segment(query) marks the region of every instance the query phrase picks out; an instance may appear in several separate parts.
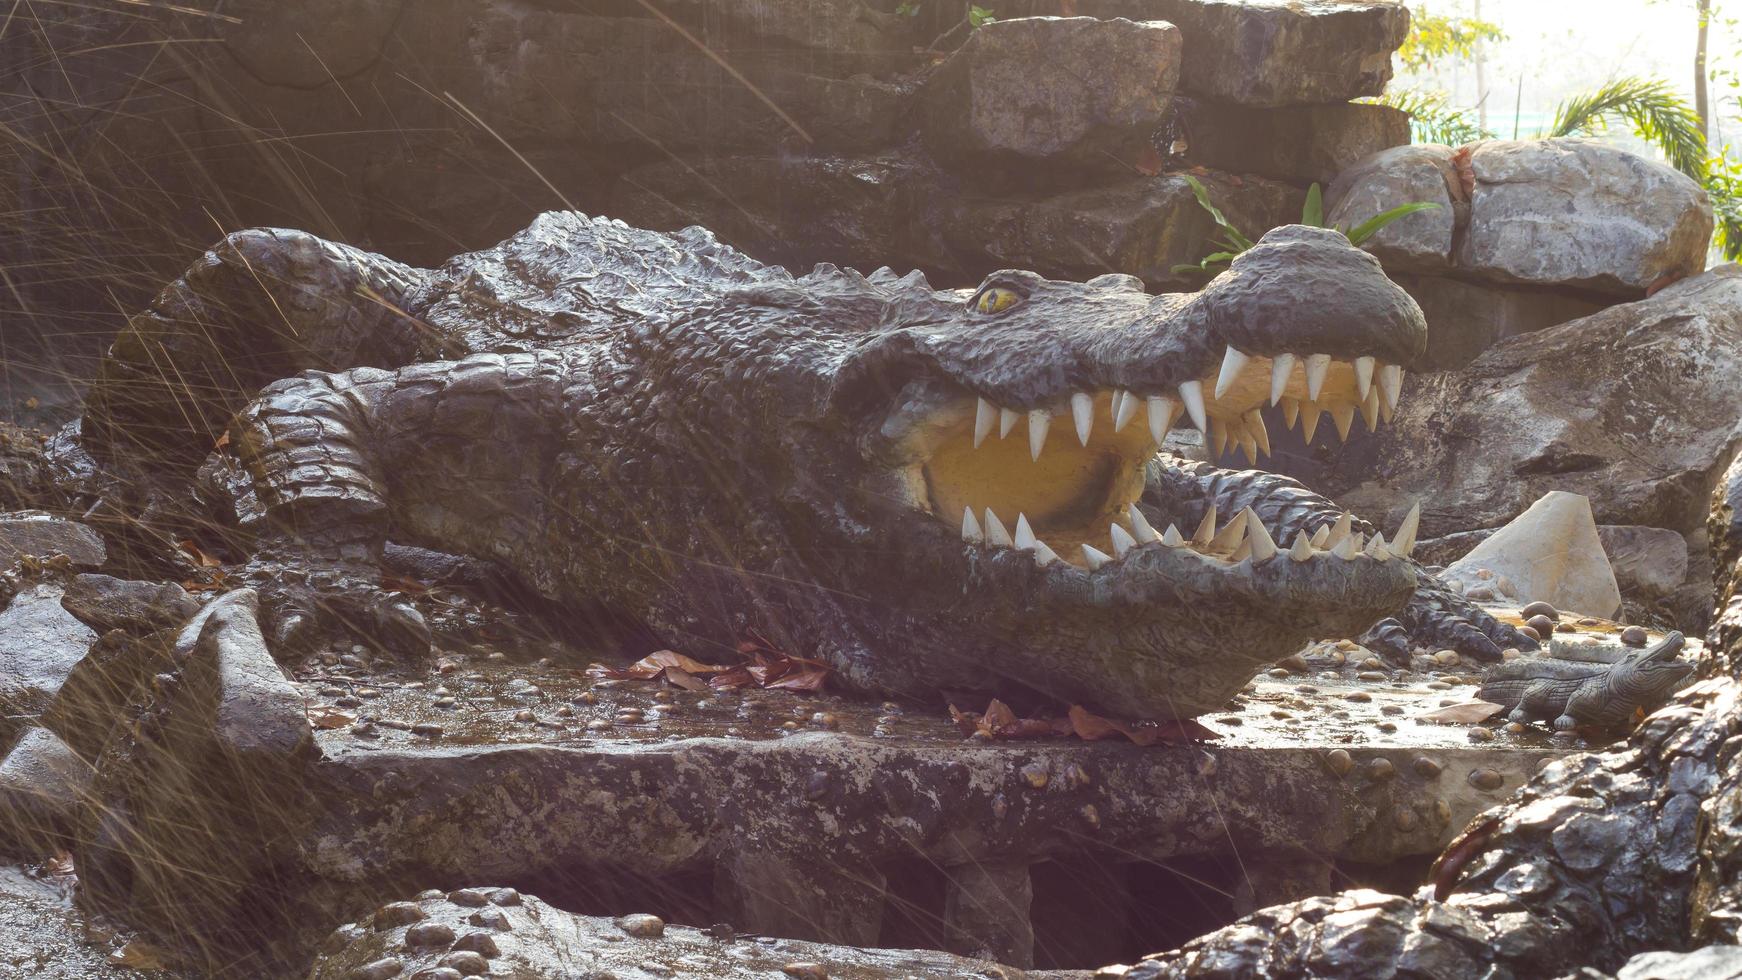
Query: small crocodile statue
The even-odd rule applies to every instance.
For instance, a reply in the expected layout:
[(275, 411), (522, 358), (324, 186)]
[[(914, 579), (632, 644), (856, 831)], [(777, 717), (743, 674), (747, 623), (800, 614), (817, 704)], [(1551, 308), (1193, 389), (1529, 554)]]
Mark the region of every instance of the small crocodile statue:
[(1641, 710), (1648, 713), (1663, 705), (1693, 672), (1695, 664), (1676, 658), (1685, 641), (1682, 633), (1672, 632), (1655, 644), (1630, 653), (1611, 664), (1543, 658), (1520, 658), (1490, 667), (1477, 696), (1482, 700), (1510, 709), (1509, 721), (1523, 723), (1535, 720), (1551, 720), (1555, 730), (1564, 731), (1579, 727), (1614, 729), (1622, 727)]
[(833, 665), (850, 687), (915, 696), (1017, 688), (1131, 717), (1188, 717), (1220, 707), (1258, 669), (1317, 637), (1355, 635), (1387, 615), (1457, 633), (1499, 659), (1497, 626), (1476, 610), (1423, 602), (1412, 518), (1389, 541), (1287, 478), (1189, 463), (1156, 451), (1174, 424), (1193, 424), (1214, 441), (1266, 449), (1264, 407), (1310, 434), (1325, 414), (1345, 437), (1358, 414), (1373, 428), (1395, 409), (1405, 371), (1424, 351), (1427, 327), (1416, 303), (1340, 233), (1296, 225), (1272, 230), (1199, 293), (1151, 295), (1130, 275), (1063, 283), (1018, 270), (994, 273), (974, 290), (933, 290), (922, 276), (819, 267), (802, 277), (752, 260), (696, 228), (664, 235), (574, 213), (549, 213), (505, 243), (426, 271), (293, 231), (233, 233), (128, 323), (91, 391), (82, 439), (110, 466), (139, 458), (192, 470), (214, 444), (227, 444), (240, 523), (275, 554), (350, 561), (359, 572), (312, 596), (318, 575), (262, 584), (270, 631), (282, 646), (329, 618), (368, 622), (384, 603), (357, 608), (386, 540), (490, 559), (565, 609), (605, 608), (696, 654), (730, 653), (749, 631)]

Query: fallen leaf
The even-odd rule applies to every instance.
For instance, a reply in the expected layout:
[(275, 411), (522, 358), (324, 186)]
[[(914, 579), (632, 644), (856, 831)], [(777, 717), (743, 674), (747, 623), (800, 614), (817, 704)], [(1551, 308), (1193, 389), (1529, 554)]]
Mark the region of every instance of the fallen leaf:
[(650, 680), (661, 677), (667, 670), (673, 668), (692, 674), (706, 675), (718, 673), (730, 669), (723, 666), (706, 664), (672, 650), (660, 650), (647, 656), (625, 668), (616, 668), (594, 663), (586, 673), (594, 678)]
[(687, 671), (674, 667), (668, 667), (661, 673), (664, 680), (683, 689), (693, 691), (704, 691), (709, 690), (709, 684)]
[(206, 568), (220, 568), (225, 563), (202, 550), (193, 540), (188, 539), (179, 542), (180, 549), (194, 560), (199, 567)]
[(1156, 176), (1163, 170), (1166, 164), (1166, 159), (1159, 149), (1151, 145), (1146, 144), (1139, 153), (1136, 160), (1132, 164), (1133, 168), (1145, 176)]
[(231, 436), (227, 429), (214, 443), (213, 448), (219, 450), (227, 448), (231, 442)]
[(309, 709), (307, 715), (311, 725), (320, 730), (330, 730), (346, 727), (356, 722), (356, 716), (330, 707), (321, 706)]
[(1219, 738), (1218, 734), (1190, 719), (1179, 719), (1162, 722), (1144, 721), (1126, 723), (1098, 716), (1077, 705), (1072, 705), (1069, 711), (1069, 720), (1075, 733), (1084, 740), (1100, 740), (1118, 733), (1141, 747), (1163, 742), (1176, 744), (1209, 741)]
[(1220, 736), (1194, 721), (1144, 722), (1126, 723), (1103, 718), (1079, 706), (1071, 706), (1066, 717), (1019, 718), (1004, 702), (995, 699), (979, 715), (963, 712), (952, 704), (949, 708), (953, 720), (966, 737), (981, 736), (999, 740), (1075, 736), (1084, 740), (1099, 740), (1120, 735), (1141, 746), (1153, 745), (1159, 742), (1184, 743), (1214, 740)]
[(40, 400), (33, 396), (25, 399), (23, 403), (23, 407), (29, 410), (36, 410), (40, 405)]
[(1477, 724), (1487, 720), (1504, 710), (1504, 706), (1484, 701), (1472, 699), (1426, 711), (1416, 716), (1416, 720), (1456, 724)]
[(110, 955), (108, 963), (113, 966), (123, 967), (143, 972), (159, 972), (167, 969), (170, 959), (166, 950), (135, 939)]
[(44, 864), (43, 868), (44, 872), (52, 876), (61, 877), (76, 875), (76, 869), (73, 856), (70, 852), (62, 851), (57, 853)]
[(386, 589), (405, 593), (409, 595), (419, 595), (427, 593), (430, 589), (430, 585), (413, 580), (391, 575), (383, 575), (380, 579), (381, 586)]

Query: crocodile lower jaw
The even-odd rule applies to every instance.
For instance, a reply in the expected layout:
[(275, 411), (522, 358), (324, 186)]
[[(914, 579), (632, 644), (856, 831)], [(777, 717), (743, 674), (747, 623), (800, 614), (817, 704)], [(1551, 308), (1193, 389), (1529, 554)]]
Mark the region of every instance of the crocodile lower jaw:
[(1058, 560), (1091, 572), (1124, 559), (1132, 549), (1148, 546), (1183, 548), (1221, 562), (1266, 561), (1281, 550), (1297, 561), (1309, 561), (1323, 551), (1348, 560), (1361, 553), (1382, 560), (1413, 548), (1417, 518), (1412, 513), (1389, 544), (1381, 534), (1366, 542), (1344, 522), (1311, 538), (1278, 544), (1247, 514), (1207, 515), (1196, 528), (1153, 528), (1136, 505), (1144, 490), (1144, 468), (1173, 425), (1188, 422), (1203, 429), (1218, 454), (1229, 445), (1239, 445), (1254, 462), (1271, 448), (1260, 409), (1266, 404), (1281, 406), (1286, 425), (1300, 424), (1310, 442), (1321, 416), (1329, 413), (1340, 436), (1347, 439), (1354, 415), (1360, 412), (1371, 430), (1392, 415), (1401, 387), (1403, 369), (1365, 357), (1340, 362), (1327, 355), (1248, 355), (1228, 347), (1219, 371), (1182, 383), (1168, 395), (1113, 389), (1075, 392), (1048, 405), (1020, 411), (1001, 406), (949, 382), (929, 380), (910, 384), (879, 433), (897, 477), (896, 493), (912, 507), (956, 528), (969, 545), (1029, 551), (1042, 565)]

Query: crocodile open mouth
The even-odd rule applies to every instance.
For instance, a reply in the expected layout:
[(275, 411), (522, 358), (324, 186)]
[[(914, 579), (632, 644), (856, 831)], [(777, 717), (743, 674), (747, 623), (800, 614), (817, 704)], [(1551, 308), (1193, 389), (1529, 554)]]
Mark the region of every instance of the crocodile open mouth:
[[(1029, 408), (1005, 407), (952, 381), (930, 379), (909, 383), (880, 432), (893, 452), (908, 503), (957, 528), (972, 546), (1027, 550), (1043, 565), (1062, 560), (1090, 572), (1122, 559), (1134, 548), (1150, 545), (1187, 548), (1225, 562), (1266, 561), (1280, 550), (1259, 523), (1241, 512), (1219, 524), (1213, 509), (1195, 526), (1156, 528), (1137, 505), (1145, 489), (1145, 467), (1175, 423), (1199, 427), (1217, 456), (1236, 446), (1254, 463), (1271, 450), (1262, 407), (1279, 406), (1284, 423), (1312, 442), (1325, 415), (1345, 441), (1357, 415), (1371, 431), (1393, 415), (1401, 391), (1403, 369), (1367, 355), (1341, 361), (1328, 354), (1251, 355), (1229, 347), (1219, 368), (1164, 393), (1118, 388), (1082, 389)], [(1413, 519), (1389, 545), (1380, 534), (1365, 542), (1339, 526), (1282, 546), (1300, 560), (1323, 548), (1388, 557), (1413, 545)]]

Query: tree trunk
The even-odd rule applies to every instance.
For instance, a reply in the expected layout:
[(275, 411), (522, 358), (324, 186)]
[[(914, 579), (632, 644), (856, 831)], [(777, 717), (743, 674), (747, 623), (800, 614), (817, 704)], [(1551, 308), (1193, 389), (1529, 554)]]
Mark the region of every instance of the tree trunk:
[(1702, 136), (1709, 137), (1710, 129), (1708, 94), (1707, 49), (1709, 25), (1711, 11), (1711, 0), (1698, 0), (1697, 5), (1698, 18), (1695, 63), (1694, 96), (1696, 113), (1698, 117)]

